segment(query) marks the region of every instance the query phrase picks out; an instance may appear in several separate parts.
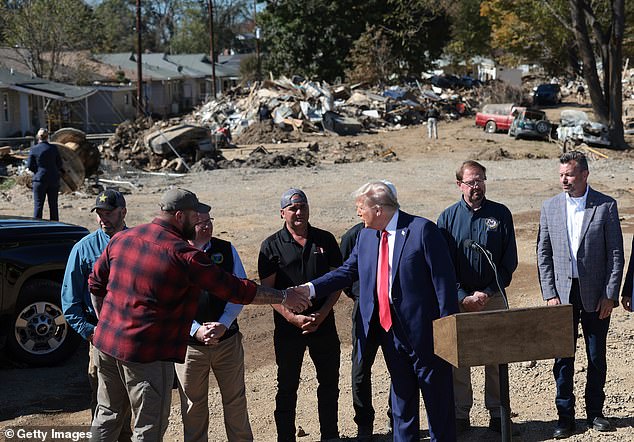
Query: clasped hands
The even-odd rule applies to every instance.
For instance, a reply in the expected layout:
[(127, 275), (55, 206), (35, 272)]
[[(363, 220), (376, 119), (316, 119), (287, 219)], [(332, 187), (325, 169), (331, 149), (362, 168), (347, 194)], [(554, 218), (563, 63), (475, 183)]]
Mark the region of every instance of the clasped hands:
[(205, 322), (199, 327), (194, 336), (197, 340), (206, 345), (216, 345), (225, 333), (227, 329), (225, 325), (219, 322)]
[(468, 312), (475, 312), (482, 311), (489, 300), (488, 294), (482, 291), (475, 291), (470, 295), (463, 299), (462, 304), (463, 308)]
[(300, 285), (302, 286), (297, 286), (286, 289), (286, 298), (282, 304), (291, 311), (295, 313), (301, 312), (305, 310), (312, 305), (310, 298), (310, 290), (308, 285)]

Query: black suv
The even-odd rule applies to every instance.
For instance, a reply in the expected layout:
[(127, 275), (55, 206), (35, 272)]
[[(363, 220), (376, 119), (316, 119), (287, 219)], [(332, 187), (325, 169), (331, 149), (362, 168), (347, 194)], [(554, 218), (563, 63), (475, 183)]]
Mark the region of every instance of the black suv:
[(539, 85), (536, 89), (533, 96), (533, 105), (556, 105), (561, 103), (562, 99), (560, 87), (558, 84), (552, 84), (548, 83)]
[(6, 344), (17, 359), (32, 365), (51, 365), (62, 361), (74, 351), (80, 342), (80, 338), (65, 321), (61, 306), (60, 294), (66, 263), (71, 249), (76, 242), (89, 233), (86, 228), (63, 223), (28, 218), (0, 216), (0, 347)]

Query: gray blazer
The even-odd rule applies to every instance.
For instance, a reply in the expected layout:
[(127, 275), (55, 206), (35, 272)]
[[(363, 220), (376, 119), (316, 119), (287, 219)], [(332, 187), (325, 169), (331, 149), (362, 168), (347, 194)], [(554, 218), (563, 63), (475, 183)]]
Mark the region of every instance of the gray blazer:
[[(608, 196), (589, 188), (582, 225), (580, 243), (577, 256), (581, 300), (585, 311), (590, 312), (595, 311), (600, 297), (607, 297), (617, 304), (624, 264), (623, 241), (616, 200)], [(572, 267), (568, 241), (565, 193), (561, 193), (543, 203), (541, 213), (537, 247), (538, 270), (543, 300), (559, 297), (562, 304), (570, 304), (569, 297), (572, 284)]]

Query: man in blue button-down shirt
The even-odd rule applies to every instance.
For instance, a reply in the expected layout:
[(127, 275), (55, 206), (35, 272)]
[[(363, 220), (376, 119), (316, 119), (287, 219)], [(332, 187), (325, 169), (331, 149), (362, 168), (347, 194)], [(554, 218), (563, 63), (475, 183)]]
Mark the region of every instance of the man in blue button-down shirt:
[[(97, 319), (88, 288), (88, 277), (92, 271), (94, 265), (113, 235), (126, 228), (125, 217), (127, 212), (125, 199), (121, 193), (112, 189), (107, 189), (97, 196), (95, 205), (91, 211), (96, 211), (99, 228), (79, 241), (71, 250), (67, 263), (61, 293), (63, 310), (66, 320), (75, 331), (87, 341), (91, 343)], [(97, 371), (90, 351), (88, 374), (92, 390), (91, 409), (93, 413), (96, 406), (97, 382)], [(127, 432), (123, 431), (122, 436)]]
[[(518, 264), (517, 250), (512, 215), (508, 208), (502, 204), (486, 199), (486, 168), (476, 161), (465, 161), (456, 172), (456, 184), (462, 194), (461, 200), (444, 210), (439, 217), (437, 224), (445, 236), (454, 264), (458, 285), (458, 299), (461, 312), (489, 311), (506, 308), (500, 292), (510, 284), (512, 275)], [(473, 394), (471, 386), (470, 368), (454, 368), (454, 390), (457, 433), (462, 433), (470, 429), (469, 413), (473, 403)], [(489, 428), (497, 433), (501, 431), (499, 373), (498, 366), (485, 366), (485, 405), (490, 414)], [(489, 250), (498, 272), (498, 282), (493, 270), (484, 255), (468, 246), (464, 241), (475, 242)]]

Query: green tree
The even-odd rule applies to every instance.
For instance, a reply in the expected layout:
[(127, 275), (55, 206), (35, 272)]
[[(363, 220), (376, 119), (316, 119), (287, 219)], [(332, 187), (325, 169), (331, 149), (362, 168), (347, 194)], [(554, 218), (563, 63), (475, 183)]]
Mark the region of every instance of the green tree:
[[(169, 43), (168, 48), (171, 53), (178, 53), (209, 52), (210, 35), (209, 26), (209, 0), (186, 0), (179, 3), (178, 18), (175, 24), (174, 33)], [(251, 21), (252, 13), (249, 8), (252, 4), (245, 0), (215, 0), (213, 4), (214, 34), (214, 44), (216, 53), (226, 48), (236, 48), (236, 36), (244, 22)]]
[(445, 49), (445, 53), (451, 57), (455, 62), (469, 62), (472, 57), (479, 56), (489, 56), (491, 52), (490, 37), (491, 39), (491, 25), (488, 17), (484, 15), (480, 11), (482, 0), (463, 0), (458, 2), (451, 0), (442, 0), (441, 3), (450, 19), (450, 30), (451, 38)]
[(96, 30), (96, 43), (93, 49), (96, 52), (126, 52), (135, 50), (136, 32), (135, 33), (136, 17), (135, 0), (105, 0), (97, 5), (94, 12), (96, 21), (100, 25)]
[(208, 15), (207, 8), (199, 2), (189, 2), (184, 8), (181, 14), (181, 19), (177, 22), (173, 37), (169, 43), (170, 52), (175, 53), (209, 53), (209, 34)]
[(393, 54), (392, 48), (384, 30), (376, 25), (370, 25), (367, 29), (354, 43), (347, 61), (351, 68), (346, 69), (346, 76), (349, 81), (356, 82), (379, 83), (387, 83), (389, 76), (398, 71), (398, 64)]
[(267, 53), (266, 67), (275, 74), (300, 74), (310, 77), (317, 77), (329, 81), (342, 77), (347, 66), (346, 60), (354, 43), (369, 26), (373, 25), (381, 28), (398, 62), (399, 73), (403, 75), (418, 74), (430, 65), (430, 61), (439, 56), (448, 37), (446, 30), (448, 26), (443, 10), (433, 0), (371, 0), (364, 2), (345, 0), (335, 2), (322, 0), (280, 0), (269, 1), (259, 20), (263, 27)]
[(366, 23), (374, 23), (369, 19), (381, 2), (371, 0), (364, 2), (345, 0), (335, 2), (322, 0), (281, 0), (267, 2), (267, 7), (258, 18), (258, 23), (262, 26), (267, 54), (265, 68), (276, 74), (298, 74), (308, 77), (316, 77), (328, 81), (343, 77), (345, 66), (345, 60), (353, 43), (365, 29)]
[(432, 66), (432, 62), (440, 57), (449, 39), (449, 21), (441, 4), (434, 0), (387, 0), (386, 9), (381, 21), (389, 36), (394, 55), (398, 61), (402, 75), (406, 76), (410, 75), (417, 76)]
[(91, 9), (81, 0), (16, 0), (6, 2), (8, 14), (3, 18), (6, 22), (3, 31), (4, 39), (8, 45), (22, 50), (16, 52), (36, 76), (45, 78), (54, 79), (59, 68), (62, 51), (83, 49), (89, 46), (91, 33), (94, 28), (93, 18)]
[(574, 51), (569, 43), (571, 39), (569, 31), (562, 26), (556, 15), (565, 15), (568, 7), (565, 0), (554, 0), (548, 6), (539, 0), (529, 0), (515, 3), (511, 0), (486, 0), (482, 2), (481, 14), (489, 19), (492, 27), (490, 43), (494, 50), (495, 58), (505, 64), (512, 65), (523, 63), (540, 63), (548, 73), (556, 75), (574, 72)]

